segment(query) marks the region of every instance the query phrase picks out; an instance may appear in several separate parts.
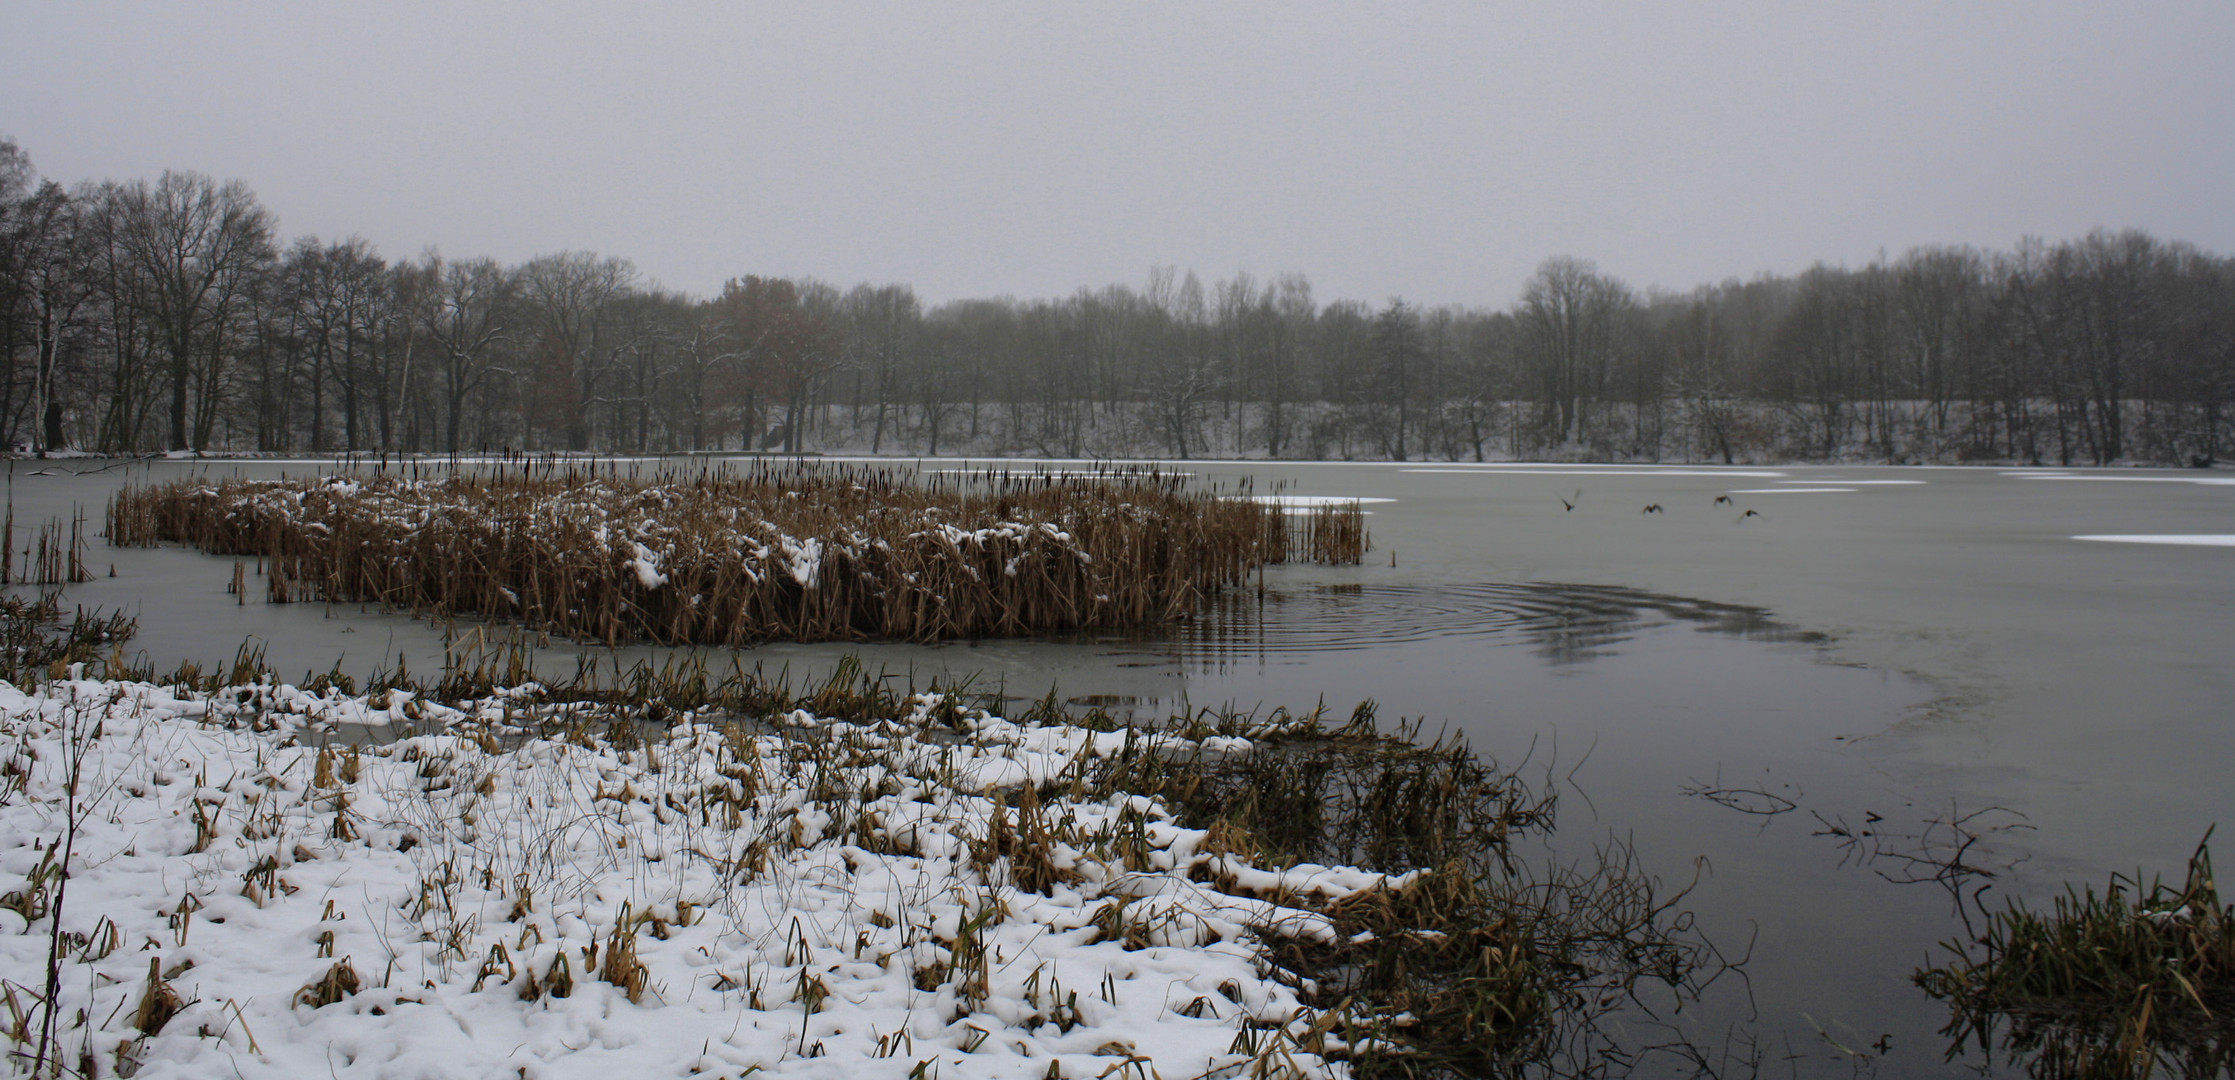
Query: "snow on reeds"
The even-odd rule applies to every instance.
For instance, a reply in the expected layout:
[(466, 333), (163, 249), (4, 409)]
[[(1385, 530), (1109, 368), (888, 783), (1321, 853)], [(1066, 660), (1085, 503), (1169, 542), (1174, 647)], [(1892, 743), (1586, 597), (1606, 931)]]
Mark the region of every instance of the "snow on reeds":
[(1181, 480), (1146, 471), (1080, 477), (989, 474), (967, 481), (915, 477), (887, 470), (797, 466), (634, 479), (592, 469), (527, 468), (419, 479), (389, 474), (304, 480), (189, 480), (118, 491), (108, 506), (107, 532), (113, 545), (181, 542), (212, 553), (255, 559), (270, 599), (368, 602), (437, 616), (482, 615), (581, 640), (736, 645), (772, 640), (931, 639), (1146, 627), (1189, 615), (1204, 598), (1271, 561), (1359, 562), (1367, 541), (1357, 507), (1331, 506), (1291, 521), (1275, 508), (1183, 489)]
[[(13, 1050), (99, 1075), (182, 1076), (734, 1076), (748, 1071), (904, 1077), (929, 1062), (945, 1075), (1093, 1075), (1132, 1063), (1178, 1077), (1252, 1059), (1231, 1047), (1244, 1029), (1315, 1069), (1329, 1041), (1293, 989), (1263, 975), (1264, 941), (1328, 936), (1326, 916), (1189, 876), (1223, 857), (1152, 801), (1119, 794), (1033, 799), (1121, 750), (1126, 736), (968, 717), (968, 741), (925, 737), (936, 699), (899, 721), (864, 726), (792, 714), (774, 732), (687, 722), (654, 739), (617, 742), (582, 732), (503, 744), (486, 723), (360, 750), (307, 746), (285, 693), (179, 694), (147, 684), (63, 680), (34, 693), (0, 688), (6, 751), (0, 966)], [(1339, 867), (1267, 872), (1299, 897), (1342, 897), (1404, 881)], [(422, 705), (447, 720), (502, 710), (484, 702), (468, 714)], [(50, 946), (61, 974), (45, 1007)]]
[[(536, 686), (445, 704), (398, 690), (349, 701), (261, 678), (215, 690), (74, 678), (0, 688), (0, 1019), (17, 1066), (92, 1076), (848, 1076), (1311, 1076), (1485, 1068), (1560, 1046), (1555, 1014), (1598, 1011), (1673, 960), (1655, 928), (1668, 908), (1628, 876), (1598, 877), (1599, 910), (1581, 918), (1559, 880), (1483, 894), (1481, 866), (1549, 810), (1469, 754), (1370, 734), (1370, 717), (1331, 733), (1313, 717), (1207, 717), (1158, 733), (1040, 718), (1010, 722), (933, 693), (890, 699), (891, 716), (846, 722), (798, 710), (753, 722), (706, 709), (648, 731), (630, 703), (559, 701)], [(342, 746), (321, 734), (319, 716), (402, 723), (415, 733), (378, 746)], [(1322, 846), (1427, 865), (1395, 873), (1297, 860)], [(1347, 777), (1347, 799), (1321, 790)]]

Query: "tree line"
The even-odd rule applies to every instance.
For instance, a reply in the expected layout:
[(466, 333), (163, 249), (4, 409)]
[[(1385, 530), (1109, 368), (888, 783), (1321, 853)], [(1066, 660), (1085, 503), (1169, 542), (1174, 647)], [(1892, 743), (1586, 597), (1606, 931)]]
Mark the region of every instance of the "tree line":
[(19, 146), (0, 143), (0, 444), (32, 451), (474, 452), (500, 449), (641, 452), (732, 450), (1275, 458), (1964, 461), (2201, 463), (2228, 456), (2235, 381), (2235, 260), (2129, 229), (1996, 251), (1935, 245), (1849, 267), (1643, 293), (1576, 257), (1546, 259), (1505, 308), (1319, 301), (1302, 275), (1214, 280), (1159, 267), (1139, 287), (1114, 285), (1050, 299), (987, 298), (926, 305), (907, 287), (745, 275), (708, 298), (657, 287), (624, 258), (568, 250), (508, 266), (489, 258), (389, 260), (361, 238), (281, 240), (275, 219), (244, 183), (173, 171), (157, 179), (64, 184), (39, 179)]

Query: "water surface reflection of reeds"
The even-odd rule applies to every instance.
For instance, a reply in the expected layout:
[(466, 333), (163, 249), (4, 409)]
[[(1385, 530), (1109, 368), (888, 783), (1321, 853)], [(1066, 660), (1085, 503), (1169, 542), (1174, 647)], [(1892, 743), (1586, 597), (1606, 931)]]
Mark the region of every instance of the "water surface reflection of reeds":
[(1176, 641), (1190, 660), (1209, 662), (1270, 654), (1298, 654), (1395, 647), (1441, 638), (1464, 637), (1525, 646), (1552, 664), (1580, 663), (1605, 655), (1645, 630), (1682, 623), (1706, 632), (1770, 643), (1817, 643), (1824, 635), (1777, 622), (1765, 609), (1664, 595), (1619, 586), (1486, 583), (1364, 585), (1347, 583), (1280, 591), (1261, 597), (1237, 592), (1212, 599), (1202, 617), (1176, 631)]

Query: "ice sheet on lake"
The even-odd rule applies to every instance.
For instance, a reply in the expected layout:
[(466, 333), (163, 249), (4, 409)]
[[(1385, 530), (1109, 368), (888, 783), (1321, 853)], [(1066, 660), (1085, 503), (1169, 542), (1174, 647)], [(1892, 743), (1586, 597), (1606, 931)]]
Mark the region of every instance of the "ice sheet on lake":
[[(1121, 469), (1077, 469), (1013, 468), (997, 463), (990, 463), (984, 468), (955, 468), (926, 470), (926, 475), (949, 475), (971, 477), (979, 477), (997, 474), (1020, 478), (1095, 479), (1123, 478), (1131, 474)], [(1195, 472), (1157, 469), (1155, 475), (1166, 477), (1195, 477)]]
[(1407, 473), (1430, 474), (1503, 475), (1620, 476), (1721, 477), (1771, 478), (1788, 476), (1787, 472), (1762, 470), (1664, 468), (1608, 468), (1604, 467), (1540, 465), (1523, 467), (1415, 468), (1399, 470)]
[(1777, 494), (1800, 493), (1855, 493), (1860, 489), (1852, 487), (1773, 487), (1771, 488), (1745, 489), (1731, 489), (1728, 494)]
[(1333, 496), (1329, 495), (1246, 495), (1239, 498), (1264, 504), (1288, 507), (1306, 507), (1339, 506), (1354, 504), (1388, 503), (1396, 500), (1385, 497)]
[(2235, 534), (2106, 534), (2102, 535), (2076, 535), (2071, 539), (2083, 541), (2196, 546), (2235, 547)]
[(2007, 472), (2002, 475), (2031, 480), (2057, 480), (2103, 482), (2178, 483), (2208, 486), (2235, 486), (2235, 477), (2152, 476), (2106, 475), (2080, 475), (2057, 473)]

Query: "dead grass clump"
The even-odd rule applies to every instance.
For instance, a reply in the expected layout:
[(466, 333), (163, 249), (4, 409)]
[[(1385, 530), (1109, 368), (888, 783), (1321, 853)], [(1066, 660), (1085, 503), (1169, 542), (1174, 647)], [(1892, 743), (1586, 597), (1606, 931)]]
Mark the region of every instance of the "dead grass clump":
[(1460, 858), (1408, 880), (1322, 905), (1333, 933), (1317, 938), (1288, 935), (1264, 939), (1283, 980), (1304, 988), (1303, 1001), (1324, 1011), (1321, 1035), (1337, 1033), (1357, 1075), (1419, 1077), (1594, 1075), (1636, 1051), (1620, 1014), (1651, 1000), (1695, 1000), (1707, 982), (1729, 966), (1677, 910), (1686, 891), (1664, 894), (1624, 847), (1597, 850), (1594, 862), (1505, 875)]
[(295, 1005), (318, 1008), (337, 1003), (357, 993), (361, 987), (361, 979), (347, 958), (334, 964), (321, 976), (299, 990), (293, 998)]
[(1074, 884), (1082, 879), (1078, 869), (1060, 864), (1056, 856), (1058, 831), (1048, 820), (1047, 812), (1035, 787), (1026, 784), (1014, 793), (1015, 807), (1009, 807), (1007, 793), (996, 792), (991, 801), (987, 830), (982, 840), (971, 840), (973, 861), (984, 870), (1006, 862), (1009, 883), (1023, 892), (1046, 894), (1057, 884)]
[(2235, 1069), (2235, 906), (2222, 901), (2210, 864), (2207, 836), (2193, 853), (2181, 886), (2115, 874), (2105, 892), (2067, 890), (2045, 913), (2015, 903), (1993, 917), (1973, 942), (1948, 944), (1949, 962), (1915, 973), (1917, 985), (1950, 1005), (1951, 1059), (1971, 1046), (1990, 1056), (1998, 1049), (2040, 1078), (2143, 1078), (2161, 1069), (2174, 1076), (2212, 1077)]
[(1163, 797), (1183, 825), (1212, 830), (1227, 844), (1240, 835), (1256, 842), (1258, 855), (1280, 864), (1305, 861), (1358, 866), (1390, 872), (1441, 866), (1454, 858), (1480, 859), (1500, 857), (1516, 833), (1549, 824), (1554, 803), (1456, 740), (1419, 745), (1402, 735), (1382, 736), (1354, 725), (1332, 734), (1313, 727), (1257, 738), (1253, 750), (1241, 755), (1177, 757), (1134, 746), (1102, 763), (1093, 788), (1104, 794), (1118, 791)]
[(0, 597), (0, 680), (25, 686), (50, 678), (66, 677), (71, 664), (84, 664), (87, 677), (130, 678), (143, 674), (132, 669), (124, 661), (120, 648), (136, 634), (137, 620), (124, 614), (109, 614), (78, 608), (65, 620), (58, 595), (50, 594), (31, 599), (14, 596)]
[(1290, 528), (1277, 507), (1182, 490), (1180, 479), (1150, 471), (1116, 471), (1092, 477), (990, 475), (957, 481), (872, 469), (761, 466), (747, 473), (664, 474), (645, 480), (553, 466), (422, 480), (391, 475), (294, 481), (190, 480), (118, 491), (108, 506), (109, 536), (119, 546), (179, 542), (210, 552), (258, 559), (274, 603), (312, 599), (367, 602), (438, 617), (475, 613), (586, 641), (737, 646), (771, 640), (935, 639), (1142, 627), (1175, 620), (1263, 564), (1295, 558), (1357, 562), (1365, 540), (1356, 508), (1314, 514)]
[(1315, 996), (1328, 1002), (1354, 1002), (1352, 1041), (1389, 1042), (1407, 1047), (1403, 1055), (1365, 1053), (1364, 1073), (1494, 1075), (1516, 1062), (1543, 1060), (1555, 1046), (1556, 1025), (1548, 1022), (1567, 991), (1565, 975), (1539, 950), (1531, 920), (1505, 909), (1474, 875), (1457, 865), (1419, 875), (1402, 886), (1359, 893), (1325, 907), (1335, 931), (1330, 941), (1283, 941), (1279, 951), (1283, 965), (1323, 980)]
[(145, 1036), (157, 1035), (176, 1014), (183, 1010), (187, 1004), (164, 977), (161, 968), (160, 958), (151, 956), (148, 976), (134, 1019), (134, 1026)]
[(546, 997), (563, 999), (571, 996), (573, 989), (573, 978), (570, 961), (562, 949), (553, 960), (544, 978), (538, 979), (531, 967), (525, 980), (521, 982), (518, 995), (521, 1000), (532, 1002)]
[(637, 924), (631, 917), (630, 905), (624, 904), (615, 925), (608, 938), (599, 975), (601, 980), (621, 989), (632, 1003), (639, 1003), (647, 985), (648, 973), (637, 957)]
[[(1357, 1076), (1529, 1075), (1548, 1066), (1603, 1061), (1623, 1044), (1609, 1018), (1655, 985), (1681, 1000), (1725, 966), (1709, 944), (1690, 931), (1676, 908), (1684, 893), (1666, 894), (1620, 845), (1599, 849), (1590, 862), (1529, 867), (1512, 850), (1522, 838), (1550, 833), (1555, 800), (1457, 742), (1418, 743), (1416, 730), (1377, 734), (1367, 707), (1350, 724), (1328, 733), (1312, 719), (1258, 723), (1246, 754), (1175, 757), (1144, 740), (1105, 762), (1090, 790), (1157, 796), (1183, 825), (1208, 830), (1203, 849), (1261, 867), (1308, 862), (1414, 874), (1396, 884), (1329, 901), (1282, 885), (1264, 897), (1327, 918), (1331, 934), (1261, 934), (1279, 977), (1322, 1014), (1322, 1022), (1278, 1045), (1349, 1059)], [(1120, 901), (1096, 909), (1098, 938), (1140, 946), (1149, 932)], [(1227, 863), (1202, 868), (1226, 892), (1248, 891)], [(1249, 720), (1197, 717), (1196, 727), (1250, 729)], [(1112, 845), (1125, 852), (1123, 829)]]

